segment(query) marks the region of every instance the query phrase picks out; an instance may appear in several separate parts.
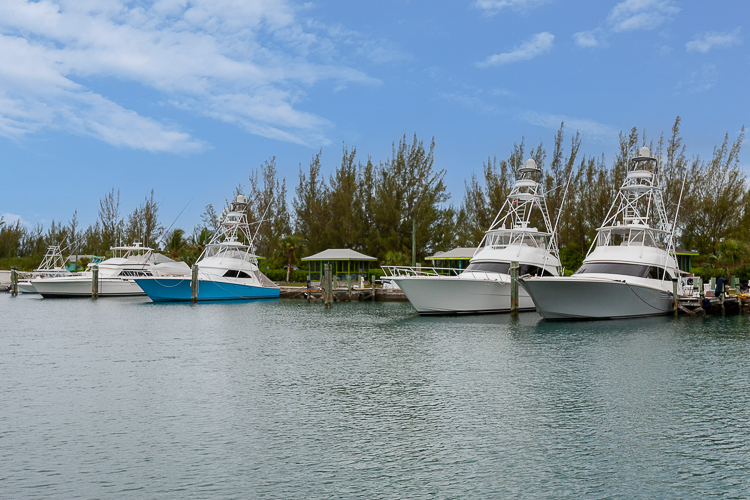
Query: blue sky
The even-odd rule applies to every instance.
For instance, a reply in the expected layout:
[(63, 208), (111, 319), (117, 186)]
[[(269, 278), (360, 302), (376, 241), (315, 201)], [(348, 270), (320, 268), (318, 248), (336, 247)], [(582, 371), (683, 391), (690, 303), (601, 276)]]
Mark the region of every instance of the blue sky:
[[(339, 165), (343, 144), (357, 148), (360, 160), (386, 161), (393, 141), (415, 133), (427, 143), (434, 135), (436, 168), (444, 168), (453, 204), (461, 204), (465, 182), (489, 156), (506, 157), (515, 142), (550, 145), (561, 120), (569, 133), (581, 131), (583, 152), (613, 159), (618, 132), (636, 126), (655, 138), (680, 116), (688, 155), (707, 157), (727, 132), (735, 139), (750, 112), (748, 32), (750, 1), (625, 0), (621, 1), (527, 0), (407, 1), (161, 0), (157, 2), (108, 0), (5, 0), (0, 3), (0, 159), (1, 170), (0, 213), (33, 224), (69, 219), (76, 209), (84, 225), (95, 221), (99, 199), (114, 186), (121, 191), (123, 213), (130, 213), (153, 188), (161, 206), (162, 223), (168, 225), (192, 198), (176, 226), (190, 230), (208, 202), (219, 206), (237, 184), (246, 184), (251, 170), (273, 155), (292, 195), (299, 171), (321, 147), (326, 174)], [(746, 150), (740, 157), (744, 168), (750, 166)]]

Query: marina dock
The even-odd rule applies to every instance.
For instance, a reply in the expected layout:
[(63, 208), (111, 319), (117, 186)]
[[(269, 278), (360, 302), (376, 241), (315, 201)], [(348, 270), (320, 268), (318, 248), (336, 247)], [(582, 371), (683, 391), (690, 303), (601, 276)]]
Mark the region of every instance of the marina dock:
[[(407, 302), (408, 300), (403, 292), (399, 289), (377, 288), (342, 287), (338, 287), (333, 290), (333, 300), (338, 302), (365, 301), (388, 302)], [(318, 302), (323, 302), (324, 300), (322, 288), (318, 286), (310, 287), (280, 286), (280, 298), (288, 298), (303, 299)]]

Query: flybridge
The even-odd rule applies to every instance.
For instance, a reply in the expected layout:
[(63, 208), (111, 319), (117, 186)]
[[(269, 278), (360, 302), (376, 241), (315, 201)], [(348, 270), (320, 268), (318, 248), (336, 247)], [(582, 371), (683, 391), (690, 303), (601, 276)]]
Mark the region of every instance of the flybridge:
[[(486, 233), (475, 254), (487, 247), (499, 249), (514, 245), (535, 247), (549, 251), (551, 255), (557, 257), (559, 253), (553, 227), (546, 204), (544, 192), (537, 179), (541, 174), (541, 170), (533, 159), (528, 159), (518, 170), (519, 177), (515, 183), (502, 208)], [(531, 218), (535, 210), (539, 211), (543, 223), (547, 232), (540, 231), (531, 225)]]
[(634, 245), (660, 248), (664, 248), (668, 245), (665, 240), (671, 230), (671, 224), (668, 223), (662, 195), (662, 187), (660, 183), (660, 158), (652, 154), (648, 147), (643, 146), (628, 162), (628, 172), (606, 219), (598, 230), (598, 234), (589, 251), (589, 255), (595, 244), (600, 247), (611, 246), (630, 246)]

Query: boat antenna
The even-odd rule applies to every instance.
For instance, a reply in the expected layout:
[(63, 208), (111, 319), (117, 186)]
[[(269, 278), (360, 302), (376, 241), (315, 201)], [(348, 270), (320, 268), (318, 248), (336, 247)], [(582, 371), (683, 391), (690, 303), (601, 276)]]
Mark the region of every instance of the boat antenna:
[(170, 228), (171, 229), (184, 211), (191, 202), (193, 201), (194, 197), (187, 202), (187, 203), (174, 220), (167, 229), (163, 230), (161, 234), (160, 235), (159, 243), (161, 242), (161, 238), (162, 240), (166, 235)]
[[(687, 172), (683, 178), (683, 181), (674, 220), (671, 231), (667, 250), (668, 254), (675, 254), (674, 243), (674, 233), (676, 229), (676, 224), (681, 204), (681, 201), (687, 176)], [(668, 259), (665, 259), (664, 272), (662, 278), (663, 282), (666, 275), (667, 265)]]
[[(551, 239), (551, 243), (554, 243), (554, 247), (557, 248), (557, 230), (558, 226), (563, 210), (569, 186), (573, 175), (572, 169), (569, 174), (562, 200), (559, 209), (553, 230)], [(542, 268), (542, 276), (546, 266), (546, 262), (550, 252), (545, 252), (545, 257)], [(560, 264), (558, 271), (562, 276), (562, 262), (559, 261), (559, 249), (558, 251), (558, 260)]]

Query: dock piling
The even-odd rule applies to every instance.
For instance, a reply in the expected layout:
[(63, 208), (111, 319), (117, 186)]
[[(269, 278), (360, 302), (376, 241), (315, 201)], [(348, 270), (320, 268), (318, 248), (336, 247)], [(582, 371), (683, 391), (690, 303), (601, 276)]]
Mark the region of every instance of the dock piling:
[(196, 303), (198, 296), (198, 265), (194, 264), (192, 267), (191, 284), (191, 303)]
[(16, 266), (12, 266), (11, 269), (11, 296), (15, 297), (16, 296), (18, 295), (18, 275)]
[(679, 316), (678, 315), (678, 310), (679, 306), (678, 299), (678, 281), (677, 277), (672, 279), (673, 291), (673, 312), (675, 317)]
[(518, 315), (519, 304), (518, 295), (519, 292), (518, 287), (518, 282), (519, 262), (511, 262), (510, 273), (510, 314), (514, 316)]
[(91, 266), (92, 274), (92, 294), (91, 299), (98, 299), (99, 295), (99, 273), (98, 264), (94, 264)]
[(333, 279), (331, 267), (330, 263), (326, 263), (324, 273), (325, 277), (323, 289), (324, 300), (324, 304), (327, 309), (333, 306)]

